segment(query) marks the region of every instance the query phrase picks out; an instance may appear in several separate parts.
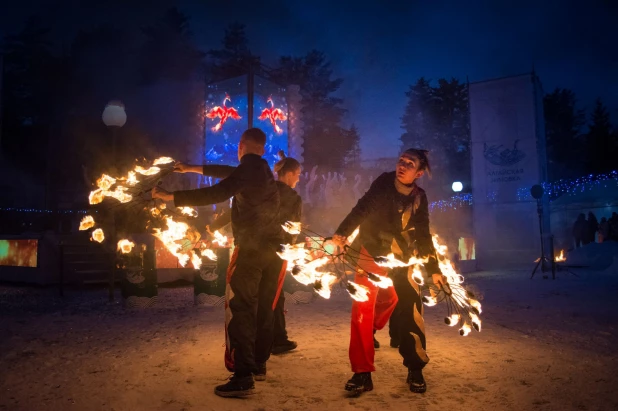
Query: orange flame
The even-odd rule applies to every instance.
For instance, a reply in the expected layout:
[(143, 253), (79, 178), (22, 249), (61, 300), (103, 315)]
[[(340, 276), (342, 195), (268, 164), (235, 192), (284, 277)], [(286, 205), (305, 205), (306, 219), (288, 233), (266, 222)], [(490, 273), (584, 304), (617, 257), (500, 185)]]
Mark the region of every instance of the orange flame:
[(88, 215), (81, 220), (79, 228), (80, 232), (88, 229), (94, 227), (95, 223), (95, 222), (92, 216)]
[(92, 240), (102, 243), (103, 242), (105, 238), (103, 230), (100, 227), (92, 232)]
[(117, 251), (119, 251), (124, 254), (126, 254), (130, 253), (135, 245), (134, 243), (127, 239), (122, 239), (118, 241), (117, 246)]

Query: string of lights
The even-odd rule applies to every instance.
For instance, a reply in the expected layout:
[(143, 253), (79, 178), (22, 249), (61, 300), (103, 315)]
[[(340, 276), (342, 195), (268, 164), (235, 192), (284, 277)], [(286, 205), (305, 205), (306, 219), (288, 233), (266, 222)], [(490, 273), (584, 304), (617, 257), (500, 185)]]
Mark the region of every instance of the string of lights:
[(472, 205), (473, 199), (471, 193), (463, 193), (452, 196), (449, 200), (440, 200), (429, 203), (429, 212), (438, 211), (443, 212), (452, 209), (462, 208), (463, 207)]
[[(554, 200), (565, 194), (574, 194), (577, 192), (582, 192), (596, 188), (603, 187), (605, 188), (618, 185), (618, 171), (615, 170), (605, 174), (592, 174), (573, 179), (562, 179), (552, 183), (543, 183), (542, 185), (550, 200)], [(532, 200), (529, 187), (519, 188), (517, 195), (519, 201)]]
[(26, 208), (0, 207), (0, 211), (9, 212), (25, 212), (30, 213), (47, 214), (51, 214), (55, 213), (60, 214), (85, 214), (94, 211), (86, 210), (47, 210), (31, 208)]

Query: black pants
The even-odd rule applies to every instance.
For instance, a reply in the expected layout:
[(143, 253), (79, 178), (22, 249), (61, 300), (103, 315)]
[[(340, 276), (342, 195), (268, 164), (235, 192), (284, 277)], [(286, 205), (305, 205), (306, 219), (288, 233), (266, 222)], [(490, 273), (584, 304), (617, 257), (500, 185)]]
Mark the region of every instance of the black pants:
[(393, 281), (398, 300), (396, 307), (391, 316), (389, 326), (389, 333), (390, 337), (399, 342), (399, 351), (403, 359), (403, 365), (411, 369), (422, 369), (429, 361), (426, 351), (426, 343), (425, 328), (423, 316), (423, 304), (421, 298), (420, 288), (413, 279), (409, 278), (407, 268), (395, 268), (390, 275)]
[(274, 311), (274, 345), (278, 345), (286, 343), (288, 341), (288, 337), (286, 328), (286, 324), (284, 308), (285, 302), (284, 292), (282, 289)]
[(278, 284), (278, 280), (283, 264), (273, 248), (250, 249), (239, 246), (235, 251), (227, 275), (226, 302), (226, 364), (227, 368), (241, 376), (247, 376), (256, 370), (256, 364), (264, 363), (269, 359), (273, 341), (273, 329), (274, 323), (273, 306)]

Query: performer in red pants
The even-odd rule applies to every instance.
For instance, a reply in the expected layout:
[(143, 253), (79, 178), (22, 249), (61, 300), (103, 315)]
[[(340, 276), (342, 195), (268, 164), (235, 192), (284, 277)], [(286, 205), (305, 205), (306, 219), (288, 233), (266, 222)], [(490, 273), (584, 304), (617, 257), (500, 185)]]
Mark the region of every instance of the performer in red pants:
[(396, 171), (382, 174), (372, 184), (370, 188), (339, 226), (333, 237), (333, 243), (344, 248), (348, 236), (359, 226), (359, 233), (347, 254), (348, 259), (357, 266), (356, 281), (370, 289), (368, 302), (353, 302), (349, 356), (354, 374), (345, 386), (346, 390), (358, 393), (373, 390), (371, 372), (375, 372), (373, 330), (382, 328), (392, 314), (394, 325), (391, 330), (399, 340), (399, 351), (408, 370), (407, 384), (412, 392), (421, 393), (426, 391), (426, 384), (421, 371), (429, 359), (426, 353), (426, 342), (420, 288), (409, 274), (407, 268), (391, 270), (388, 274), (395, 286), (387, 289), (378, 289), (368, 281), (366, 272), (384, 276), (388, 272), (374, 263), (374, 258), (392, 253), (402, 261), (408, 261), (413, 255), (429, 258), (425, 266), (427, 281), (433, 281), (439, 288), (448, 283), (439, 268), (429, 228), (428, 200), (423, 189), (416, 185), (415, 180), (430, 170), (426, 150), (408, 149), (401, 155), (397, 164)]

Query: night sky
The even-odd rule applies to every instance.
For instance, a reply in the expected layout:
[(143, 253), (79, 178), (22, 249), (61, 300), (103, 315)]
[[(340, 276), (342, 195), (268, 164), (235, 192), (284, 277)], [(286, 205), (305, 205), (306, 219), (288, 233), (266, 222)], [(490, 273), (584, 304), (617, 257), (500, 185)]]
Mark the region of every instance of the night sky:
[[(394, 2), (371, 2), (320, 0), (305, 1), (263, 0), (259, 2), (237, 1), (132, 1), (130, 7), (117, 0), (78, 6), (79, 1), (29, 1), (25, 0), (0, 16), (0, 26), (4, 33), (19, 30), (29, 10), (40, 9), (58, 23), (57, 35), (68, 43), (77, 28), (112, 20), (121, 25), (141, 24), (171, 5), (176, 5), (191, 17), (191, 26), (199, 46), (205, 49), (218, 47), (226, 25), (234, 21), (245, 23), (253, 52), (262, 56), (264, 63), (273, 65), (277, 56), (284, 54), (302, 55), (313, 48), (323, 50), (332, 61), (335, 75), (345, 79), (340, 93), (349, 112), (345, 122), (357, 124), (362, 138), (363, 158), (374, 158), (396, 155), (399, 149), (400, 123), (406, 100), (404, 93), (409, 85), (421, 76), (432, 79), (456, 77), (465, 80), (467, 75), (471, 82), (528, 72), (534, 67), (547, 93), (557, 87), (571, 88), (575, 91), (582, 108), (591, 107), (596, 97), (601, 97), (611, 109), (613, 122), (618, 125), (618, 2), (611, 0), (570, 1), (566, 0), (522, 1), (405, 1), (408, 5), (387, 5)], [(69, 20), (68, 13), (82, 17)]]

